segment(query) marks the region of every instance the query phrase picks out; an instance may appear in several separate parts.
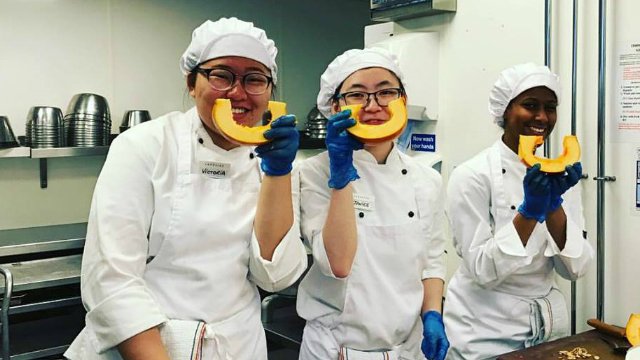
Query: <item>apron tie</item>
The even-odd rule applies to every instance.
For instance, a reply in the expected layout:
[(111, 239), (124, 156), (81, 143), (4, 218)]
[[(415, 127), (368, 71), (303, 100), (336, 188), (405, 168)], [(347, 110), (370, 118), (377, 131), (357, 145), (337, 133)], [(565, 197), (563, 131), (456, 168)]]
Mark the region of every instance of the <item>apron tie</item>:
[(532, 337), (525, 342), (525, 348), (560, 338), (566, 336), (568, 332), (568, 316), (563, 295), (558, 289), (552, 288), (549, 294), (541, 298), (533, 299), (530, 303), (531, 310), (530, 315), (532, 333)]
[(229, 346), (226, 338), (221, 334), (216, 332), (213, 326), (209, 324), (205, 324), (204, 329), (204, 334), (203, 339), (209, 340), (213, 341), (214, 345), (215, 356), (214, 359), (219, 360), (233, 360), (227, 350)]
[(396, 351), (392, 350), (384, 351), (361, 351), (349, 348), (342, 346), (339, 352), (338, 360), (398, 360), (398, 356)]

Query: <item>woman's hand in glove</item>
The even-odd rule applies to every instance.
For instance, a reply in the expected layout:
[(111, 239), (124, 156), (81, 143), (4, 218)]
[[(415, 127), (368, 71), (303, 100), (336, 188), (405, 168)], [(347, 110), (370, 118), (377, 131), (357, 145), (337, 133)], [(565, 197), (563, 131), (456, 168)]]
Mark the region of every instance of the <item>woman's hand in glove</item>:
[(328, 152), (330, 165), (330, 176), (328, 184), (330, 188), (338, 189), (342, 189), (350, 182), (359, 178), (357, 171), (353, 165), (353, 151), (358, 150), (363, 148), (363, 144), (348, 134), (346, 129), (356, 124), (355, 120), (350, 118), (351, 110), (346, 110), (329, 117), (327, 124), (327, 135), (325, 141)]
[(434, 310), (425, 312), (422, 316), (423, 328), (423, 339), (421, 347), (422, 352), (428, 360), (444, 360), (449, 347), (449, 343), (445, 331), (441, 314)]
[(255, 151), (262, 160), (260, 165), (263, 172), (269, 176), (282, 176), (290, 173), (292, 169), (292, 164), (296, 156), (299, 144), (299, 133), (296, 127), (295, 116), (291, 115), (284, 115), (275, 120), (271, 124), (271, 129), (264, 132), (264, 137), (272, 141), (256, 147)]
[(580, 162), (577, 162), (572, 165), (565, 166), (566, 173), (558, 174), (548, 175), (550, 182), (550, 189), (551, 195), (550, 204), (548, 212), (556, 211), (561, 205), (563, 201), (562, 196), (568, 189), (576, 185), (582, 177), (582, 167)]
[(523, 180), (524, 196), (523, 203), (519, 206), (518, 211), (523, 217), (530, 219), (534, 219), (541, 223), (545, 221), (547, 211), (548, 213), (550, 202), (550, 183), (547, 174), (540, 171), (541, 164), (536, 164), (527, 170)]

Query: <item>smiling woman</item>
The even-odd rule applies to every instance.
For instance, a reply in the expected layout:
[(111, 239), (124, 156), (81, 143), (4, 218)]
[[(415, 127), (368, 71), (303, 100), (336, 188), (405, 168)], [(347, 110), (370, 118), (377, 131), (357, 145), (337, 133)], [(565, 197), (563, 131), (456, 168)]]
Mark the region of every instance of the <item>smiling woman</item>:
[(214, 103), (221, 100), (229, 104), (227, 117), (237, 125), (254, 126), (267, 108), (272, 88), (277, 81), (276, 47), (263, 30), (235, 18), (223, 18), (216, 21), (207, 21), (194, 30), (192, 40), (179, 63), (196, 106), (185, 113), (173, 112), (130, 129), (114, 140), (95, 188), (89, 220), (82, 266), (82, 297), (87, 310), (87, 325), (65, 354), (71, 360), (152, 359), (224, 358), (267, 360), (265, 333), (261, 324), (258, 286), (268, 291), (277, 291), (292, 285), (306, 268), (307, 258), (294, 217), (290, 174), (298, 145), (298, 134), (293, 116), (279, 116), (262, 135), (269, 142), (255, 148), (228, 141), (213, 124), (212, 109)]
[(556, 124), (559, 87), (558, 78), (546, 67), (529, 63), (514, 66), (503, 71), (494, 85), (489, 96), (489, 109), (496, 123), (504, 129), (503, 137), (491, 147), (455, 168), (451, 173), (447, 190), (447, 208), (456, 250), (462, 261), (447, 289), (444, 321), (451, 343), (448, 359), (484, 359), (565, 336), (568, 331), (568, 318), (565, 301), (554, 281), (554, 272), (567, 279), (574, 280), (584, 274), (593, 257), (593, 250), (586, 239), (579, 186), (575, 187), (581, 176), (580, 162), (562, 168), (559, 173), (545, 174), (538, 163), (528, 168), (517, 156), (521, 135), (535, 135), (526, 140), (528, 145), (549, 135)]
[[(321, 77), (321, 88), (317, 98), (318, 109), (329, 118), (326, 137), (327, 151), (304, 161), (299, 168), (302, 235), (313, 251), (314, 263), (299, 287), (297, 308), (300, 315), (307, 320), (300, 352), (301, 360), (395, 358), (444, 360), (448, 345), (440, 313), (445, 272), (444, 261), (444, 221), (442, 180), (435, 170), (398, 151), (393, 141), (400, 133), (394, 130), (388, 136), (373, 142), (364, 141), (348, 130), (357, 128), (355, 115), (364, 128), (382, 130), (399, 120), (401, 130), (406, 119), (404, 90), (401, 73), (396, 57), (386, 50), (370, 48), (349, 50), (331, 62)], [(340, 111), (342, 107), (348, 107), (354, 110)]]

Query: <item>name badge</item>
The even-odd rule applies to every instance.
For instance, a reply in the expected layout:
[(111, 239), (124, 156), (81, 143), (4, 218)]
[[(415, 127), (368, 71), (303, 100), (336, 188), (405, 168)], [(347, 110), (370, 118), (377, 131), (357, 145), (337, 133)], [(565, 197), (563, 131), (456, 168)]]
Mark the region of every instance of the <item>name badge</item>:
[(223, 163), (207, 161), (200, 161), (200, 171), (201, 175), (211, 178), (218, 179), (224, 179), (230, 176), (230, 163)]
[(371, 211), (375, 210), (375, 199), (373, 196), (369, 196), (358, 194), (353, 194), (353, 200), (354, 208), (361, 211)]

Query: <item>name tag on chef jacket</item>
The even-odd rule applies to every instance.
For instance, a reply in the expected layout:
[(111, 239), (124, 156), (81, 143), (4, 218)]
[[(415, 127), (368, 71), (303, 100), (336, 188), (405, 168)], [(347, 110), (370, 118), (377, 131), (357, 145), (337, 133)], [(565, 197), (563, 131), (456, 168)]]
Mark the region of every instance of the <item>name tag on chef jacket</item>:
[(199, 171), (201, 175), (207, 177), (217, 179), (226, 179), (230, 177), (230, 163), (224, 163), (208, 161), (199, 161)]
[(354, 207), (356, 210), (365, 211), (374, 211), (375, 209), (375, 198), (374, 196), (370, 196), (358, 194), (353, 194), (353, 201)]

